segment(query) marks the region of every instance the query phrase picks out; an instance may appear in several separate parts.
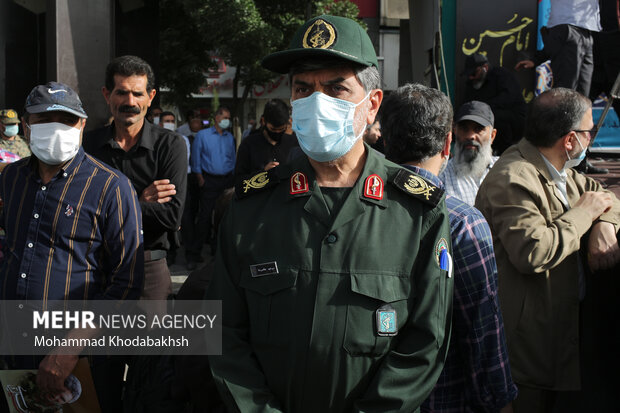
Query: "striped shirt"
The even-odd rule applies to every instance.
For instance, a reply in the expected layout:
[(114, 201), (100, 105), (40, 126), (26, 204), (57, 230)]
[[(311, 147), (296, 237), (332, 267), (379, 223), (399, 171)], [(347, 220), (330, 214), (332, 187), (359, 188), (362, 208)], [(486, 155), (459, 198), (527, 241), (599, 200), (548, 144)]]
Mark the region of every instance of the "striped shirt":
[(455, 166), (454, 159), (450, 159), (446, 168), (440, 175), (439, 177), (443, 183), (447, 194), (451, 195), (472, 206), (474, 206), (477, 193), (482, 182), (499, 157), (493, 156), (490, 163), (487, 168), (479, 179), (475, 179), (473, 176), (459, 174)]
[(5, 201), (0, 223), (6, 232), (4, 259), (0, 268), (0, 296), (4, 299), (51, 300), (82, 299), (130, 299), (139, 297), (143, 283), (143, 246), (141, 212), (135, 191), (127, 177), (88, 155), (80, 148), (76, 156), (64, 166), (49, 183), (43, 184), (39, 177), (36, 157), (27, 158), (8, 165), (0, 177), (0, 197)]
[[(432, 393), (420, 408), (422, 412), (462, 413), (467, 412), (497, 412), (516, 397), (517, 389), (512, 380), (508, 357), (502, 318), (497, 297), (497, 271), (490, 229), (483, 215), (475, 208), (448, 194), (446, 201), (450, 222), (454, 269), (454, 287), (452, 329), (449, 349), (444, 368)], [(444, 187), (438, 177), (423, 169), (410, 166), (405, 166), (440, 187)]]

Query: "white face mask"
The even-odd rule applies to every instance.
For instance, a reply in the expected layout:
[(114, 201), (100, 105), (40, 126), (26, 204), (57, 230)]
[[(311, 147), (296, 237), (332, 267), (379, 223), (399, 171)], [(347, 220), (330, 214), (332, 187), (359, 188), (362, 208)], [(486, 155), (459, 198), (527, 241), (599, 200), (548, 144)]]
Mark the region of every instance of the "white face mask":
[(171, 122), (166, 122), (164, 123), (163, 124), (163, 128), (173, 131), (175, 130), (175, 123)]
[(575, 158), (571, 158), (569, 154), (565, 148), (565, 151), (568, 158), (568, 159), (565, 163), (564, 169), (565, 168), (573, 168), (579, 165), (583, 160), (586, 156), (586, 148), (583, 147), (577, 136), (576, 139), (580, 147), (581, 151)]
[(334, 98), (320, 92), (314, 92), (312, 95), (292, 101), (292, 127), (297, 136), (300, 147), (309, 157), (319, 162), (328, 162), (339, 158), (349, 152), (357, 140), (363, 135), (365, 127), (357, 135), (354, 130), (355, 122), (355, 108), (363, 103), (368, 97), (370, 92), (357, 104), (345, 100)]
[(30, 147), (34, 155), (40, 160), (46, 164), (51, 165), (59, 165), (74, 157), (79, 150), (80, 144), (81, 129), (55, 122), (28, 125), (30, 132)]
[(153, 124), (158, 125), (160, 120), (160, 116), (154, 116), (153, 119)]

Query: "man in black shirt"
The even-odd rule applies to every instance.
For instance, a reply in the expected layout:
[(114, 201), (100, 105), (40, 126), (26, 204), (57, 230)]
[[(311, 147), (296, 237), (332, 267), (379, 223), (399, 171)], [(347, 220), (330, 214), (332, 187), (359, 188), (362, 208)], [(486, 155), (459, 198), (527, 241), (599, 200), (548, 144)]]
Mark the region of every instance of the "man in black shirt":
[(153, 70), (148, 63), (136, 56), (123, 56), (115, 59), (107, 65), (105, 84), (102, 91), (115, 121), (111, 125), (85, 134), (83, 145), (86, 152), (124, 173), (130, 179), (138, 194), (142, 211), (145, 255), (145, 281), (142, 299), (166, 299), (171, 292), (171, 280), (165, 257), (170, 247), (168, 233), (179, 229), (185, 199), (188, 162), (186, 144), (180, 135), (145, 121), (145, 115), (155, 95)]
[(263, 114), (263, 126), (243, 140), (238, 149), (235, 171), (235, 181), (256, 173), (260, 171), (266, 171), (288, 160), (290, 150), (298, 145), (295, 134), (285, 134), (289, 120), (289, 110), (286, 104), (280, 99), (271, 99), (265, 106)]
[(492, 109), (495, 119), (495, 129), (497, 129), (497, 136), (492, 146), (496, 155), (500, 155), (506, 149), (513, 144), (517, 143), (522, 137), (524, 124), (527, 111), (527, 107), (522, 95), (521, 88), (514, 74), (502, 67), (490, 67), (486, 56), (477, 53), (466, 58), (465, 70), (463, 74), (467, 76), (467, 84), (465, 94), (465, 102), (477, 100), (488, 104)]

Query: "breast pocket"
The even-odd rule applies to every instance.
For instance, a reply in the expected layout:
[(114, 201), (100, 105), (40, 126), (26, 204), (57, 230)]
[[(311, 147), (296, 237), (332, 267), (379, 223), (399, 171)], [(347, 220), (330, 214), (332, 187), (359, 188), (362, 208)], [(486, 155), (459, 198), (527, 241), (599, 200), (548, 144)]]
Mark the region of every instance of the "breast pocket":
[(388, 351), (390, 344), (394, 337), (380, 334), (390, 333), (391, 329), (389, 325), (381, 325), (386, 320), (377, 315), (377, 310), (382, 309), (382, 314), (389, 316), (391, 312), (395, 318), (396, 336), (405, 324), (409, 316), (408, 305), (411, 292), (411, 283), (408, 275), (392, 274), (357, 274), (350, 275), (351, 285), (351, 296), (348, 300), (344, 341), (344, 348), (347, 353), (353, 356), (362, 355), (379, 356), (384, 354)]
[(261, 276), (252, 276), (250, 270), (240, 278), (240, 285), (245, 291), (249, 310), (251, 340), (264, 343), (278, 344), (286, 341), (286, 334), (292, 321), (291, 316), (295, 298), (298, 269), (284, 268), (279, 273)]

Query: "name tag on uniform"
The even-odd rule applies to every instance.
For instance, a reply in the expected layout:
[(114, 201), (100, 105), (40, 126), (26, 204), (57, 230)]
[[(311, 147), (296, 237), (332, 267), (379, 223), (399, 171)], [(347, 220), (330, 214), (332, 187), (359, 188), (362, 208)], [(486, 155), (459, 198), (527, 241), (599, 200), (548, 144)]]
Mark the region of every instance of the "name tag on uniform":
[(377, 334), (380, 336), (393, 336), (397, 335), (398, 331), (397, 322), (397, 315), (396, 311), (393, 307), (387, 304), (378, 309), (376, 312), (376, 318)]
[(274, 275), (279, 273), (278, 269), (277, 262), (272, 262), (264, 263), (260, 264), (250, 265), (251, 276), (254, 278), (259, 277), (270, 275)]

